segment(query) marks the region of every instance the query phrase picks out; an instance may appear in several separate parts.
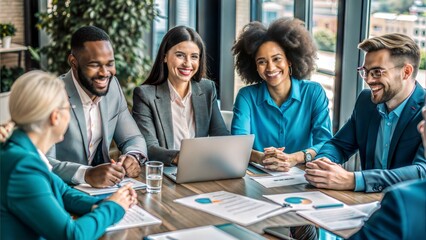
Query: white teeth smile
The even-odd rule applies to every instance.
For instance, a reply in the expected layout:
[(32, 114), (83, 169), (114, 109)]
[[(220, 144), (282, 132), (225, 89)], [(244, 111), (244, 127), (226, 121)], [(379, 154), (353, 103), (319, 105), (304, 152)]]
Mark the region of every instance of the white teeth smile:
[(369, 88), (373, 91), (377, 91), (381, 89), (381, 87), (379, 86), (373, 86), (375, 87), (371, 87)]
[(179, 69), (179, 73), (180, 71), (181, 73), (186, 75), (189, 74), (190, 74), (191, 70), (189, 69)]
[(275, 73), (271, 73), (265, 74), (269, 77), (273, 77), (277, 76), (280, 72), (273, 72)]

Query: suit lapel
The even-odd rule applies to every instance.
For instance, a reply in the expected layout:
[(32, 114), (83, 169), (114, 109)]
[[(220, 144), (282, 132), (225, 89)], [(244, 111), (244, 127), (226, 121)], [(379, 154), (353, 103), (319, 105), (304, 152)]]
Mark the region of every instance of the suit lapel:
[(109, 152), (108, 154), (109, 144), (108, 139), (107, 139), (109, 135), (108, 130), (108, 105), (105, 97), (103, 97), (103, 99), (99, 102), (101, 118), (102, 138), (102, 152), (104, 159), (109, 159)]
[(156, 99), (154, 100), (156, 109), (160, 120), (160, 125), (162, 126), (165, 137), (167, 148), (173, 148), (174, 144), (174, 138), (172, 118), (170, 92), (167, 81), (161, 84), (156, 86)]
[[(380, 125), (381, 117), (376, 109), (373, 111), (372, 116), (370, 119), (370, 123), (368, 125), (369, 130), (368, 128), (367, 145), (366, 143), (367, 148), (366, 155), (367, 153), (365, 164), (365, 168), (362, 169), (372, 169), (374, 168), (375, 156), (375, 152), (378, 134), (379, 127)], [(377, 104), (373, 106), (376, 108)]]
[(204, 96), (204, 94), (201, 89), (199, 83), (195, 81), (191, 81), (192, 87), (192, 95), (191, 97), (194, 115), (195, 127), (195, 137), (199, 137), (200, 135), (200, 129), (206, 129), (206, 127), (202, 126), (201, 125), (201, 124), (210, 122), (206, 120), (208, 116), (207, 107), (208, 105)]
[(410, 98), (407, 102), (403, 110), (393, 133), (390, 147), (388, 156), (387, 167), (389, 169), (391, 165), (393, 158), (393, 154), (401, 136), (412, 119), (416, 114), (422, 107), (424, 103), (424, 91), (422, 87), (416, 82), (415, 90)]
[[(71, 69), (64, 77), (65, 87), (69, 97), (70, 104), (76, 106), (72, 111), (72, 116), (73, 120), (70, 120), (79, 123), (77, 124), (79, 128), (81, 136), (83, 140), (86, 157), (86, 160), (89, 155), (88, 143), (87, 132), (87, 125), (86, 127), (84, 112), (82, 103), (79, 95), (73, 81), (71, 73)], [(68, 129), (68, 131), (72, 131), (76, 129)]]

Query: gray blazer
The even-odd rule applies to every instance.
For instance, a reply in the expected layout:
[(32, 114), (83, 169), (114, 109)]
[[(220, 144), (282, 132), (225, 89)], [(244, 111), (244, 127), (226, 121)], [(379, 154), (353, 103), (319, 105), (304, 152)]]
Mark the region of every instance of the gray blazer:
[[(178, 150), (171, 150), (174, 144), (174, 138), (172, 118), (170, 92), (167, 81), (159, 85), (142, 85), (134, 89), (133, 100), (133, 109), (132, 113), (140, 130), (146, 139), (148, 150), (148, 156), (150, 160), (157, 160), (169, 165), (179, 152)], [(228, 135), (230, 134), (226, 127), (218, 106), (215, 86), (213, 81), (203, 79), (200, 82), (192, 81), (192, 94), (191, 98), (195, 119), (195, 137), (218, 136)]]
[[(70, 124), (62, 142), (58, 143), (51, 148), (47, 154), (49, 160), (53, 167), (53, 171), (62, 178), (65, 182), (70, 183), (73, 176), (77, 170), (82, 165), (88, 165), (88, 142), (86, 126), (82, 102), (72, 79), (71, 70), (66, 74), (59, 77), (64, 80), (67, 93), (69, 97), (70, 104), (77, 107), (71, 111)], [(110, 162), (109, 153), (109, 147), (113, 138), (122, 153), (126, 153), (132, 151), (140, 152), (145, 156), (147, 156), (146, 142), (139, 130), (127, 107), (127, 104), (118, 81), (115, 77), (110, 83), (109, 91), (100, 102), (100, 107), (102, 126), (102, 134), (103, 138), (102, 145), (102, 152), (105, 162)]]

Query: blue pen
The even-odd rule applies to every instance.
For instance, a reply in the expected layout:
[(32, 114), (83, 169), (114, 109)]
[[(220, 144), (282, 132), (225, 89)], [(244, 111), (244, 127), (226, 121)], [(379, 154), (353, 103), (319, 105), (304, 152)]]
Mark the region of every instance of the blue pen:
[(313, 205), (313, 208), (317, 209), (328, 208), (342, 207), (345, 205), (342, 203), (337, 203), (333, 204), (327, 204), (317, 205)]

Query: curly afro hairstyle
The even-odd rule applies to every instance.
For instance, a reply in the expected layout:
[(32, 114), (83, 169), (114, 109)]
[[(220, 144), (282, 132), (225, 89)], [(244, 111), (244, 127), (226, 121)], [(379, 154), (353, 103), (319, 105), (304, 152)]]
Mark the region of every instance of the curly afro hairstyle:
[(315, 61), (317, 57), (317, 49), (312, 39), (310, 34), (304, 26), (304, 24), (301, 20), (292, 18), (280, 18), (271, 23), (268, 28), (259, 22), (251, 22), (244, 27), (239, 37), (232, 48), (233, 54), (236, 58), (236, 63), (235, 67), (245, 84), (259, 83), (263, 79), (258, 75), (255, 59), (256, 54), (260, 46), (267, 41), (272, 41), (278, 43), (285, 53), (287, 60), (291, 63), (292, 69), (292, 75), (297, 79), (304, 79), (309, 78), (311, 74), (315, 69)]

